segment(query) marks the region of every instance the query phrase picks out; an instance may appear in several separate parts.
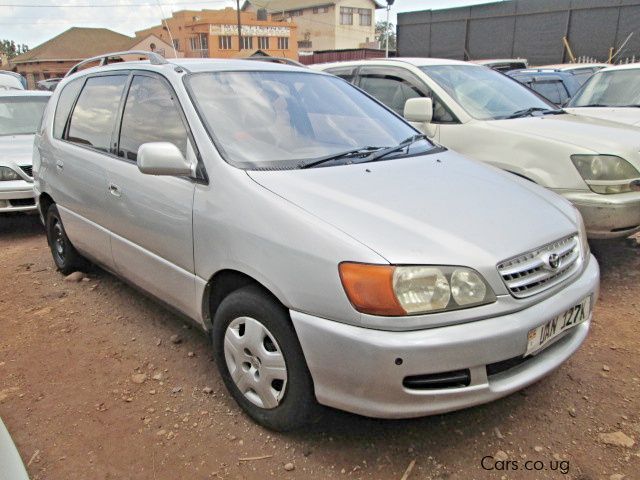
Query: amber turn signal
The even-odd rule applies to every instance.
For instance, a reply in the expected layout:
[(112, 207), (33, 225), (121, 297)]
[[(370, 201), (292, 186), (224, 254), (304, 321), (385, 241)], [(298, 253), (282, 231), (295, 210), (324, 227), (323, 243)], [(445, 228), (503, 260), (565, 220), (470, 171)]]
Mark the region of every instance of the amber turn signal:
[(339, 271), (342, 284), (351, 303), (360, 312), (374, 315), (391, 316), (401, 316), (406, 315), (406, 311), (402, 308), (395, 295), (393, 287), (393, 278), (395, 267), (388, 265), (374, 265), (348, 262), (344, 262), (339, 265)]

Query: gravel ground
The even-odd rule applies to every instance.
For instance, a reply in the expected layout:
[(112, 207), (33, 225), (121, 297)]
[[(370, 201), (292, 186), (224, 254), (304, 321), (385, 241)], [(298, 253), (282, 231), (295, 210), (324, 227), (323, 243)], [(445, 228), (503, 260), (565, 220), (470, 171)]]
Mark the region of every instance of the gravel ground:
[(41, 227), (35, 215), (0, 218), (0, 415), (13, 437), (32, 479), (176, 479), (247, 478), (321, 479), (333, 478), (470, 480), (487, 478), (640, 480), (640, 239), (593, 245), (602, 269), (602, 291), (590, 337), (574, 357), (549, 377), (523, 391), (494, 403), (455, 413), (407, 421), (378, 421), (327, 409), (319, 422), (301, 432), (278, 434), (259, 428), (241, 413), (225, 391), (211, 358), (207, 337), (153, 301), (98, 268), (89, 272), (85, 280), (69, 283), (54, 269)]

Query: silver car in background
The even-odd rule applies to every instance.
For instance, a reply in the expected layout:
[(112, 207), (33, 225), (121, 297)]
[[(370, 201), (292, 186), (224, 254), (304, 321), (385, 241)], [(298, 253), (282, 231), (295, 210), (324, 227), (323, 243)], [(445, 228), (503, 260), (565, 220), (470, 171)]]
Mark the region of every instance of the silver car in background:
[(237, 60), (165, 59), (149, 52), (150, 61), (120, 63), (82, 70), (66, 78), (56, 90), (33, 149), (38, 199), (54, 261), (62, 272), (71, 272), (89, 258), (193, 319), (210, 335), (220, 375), (235, 400), (256, 422), (278, 431), (298, 427), (310, 419), (318, 403), (368, 416), (387, 418), (412, 417), (455, 410), (499, 398), (535, 382), (562, 364), (586, 339), (598, 292), (599, 270), (587, 244), (580, 214), (564, 199), (540, 187), (437, 146), (402, 119), (340, 78), (298, 67)]
[(50, 97), (50, 92), (38, 92), (19, 90), (0, 90), (0, 213), (36, 211), (35, 195), (33, 189), (32, 156), (34, 135), (41, 121), (44, 110)]

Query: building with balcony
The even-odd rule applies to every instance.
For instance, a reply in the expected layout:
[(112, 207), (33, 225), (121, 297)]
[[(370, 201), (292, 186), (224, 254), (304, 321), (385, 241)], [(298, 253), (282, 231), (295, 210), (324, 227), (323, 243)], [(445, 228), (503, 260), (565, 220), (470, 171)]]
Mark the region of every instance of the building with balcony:
[(271, 16), (272, 20), (289, 21), (298, 26), (298, 41), (297, 45), (300, 52), (309, 52), (321, 50), (335, 50), (365, 48), (378, 48), (375, 36), (375, 10), (383, 7), (383, 3), (371, 0), (245, 0), (242, 8), (243, 12), (257, 12), (263, 8)]
[(184, 10), (173, 13), (171, 17), (163, 20), (162, 24), (136, 32), (136, 36), (144, 37), (152, 34), (167, 42), (172, 43), (176, 50), (183, 53), (185, 57), (231, 58), (239, 56), (247, 56), (248, 52), (259, 50), (271, 56), (298, 59), (298, 47), (297, 26), (292, 22), (273, 21), (262, 12), (241, 12), (241, 36), (238, 35), (237, 10), (230, 8), (220, 10)]

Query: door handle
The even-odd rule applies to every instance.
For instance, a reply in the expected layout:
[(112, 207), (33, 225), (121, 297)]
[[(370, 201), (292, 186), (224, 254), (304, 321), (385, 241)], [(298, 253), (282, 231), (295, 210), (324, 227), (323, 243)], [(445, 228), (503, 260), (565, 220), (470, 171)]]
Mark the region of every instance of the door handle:
[(110, 183), (108, 189), (111, 194), (112, 195), (119, 198), (121, 195), (121, 188), (116, 185), (112, 183)]
[(56, 163), (56, 169), (60, 171), (62, 171), (64, 167), (64, 162), (60, 160), (57, 160)]

